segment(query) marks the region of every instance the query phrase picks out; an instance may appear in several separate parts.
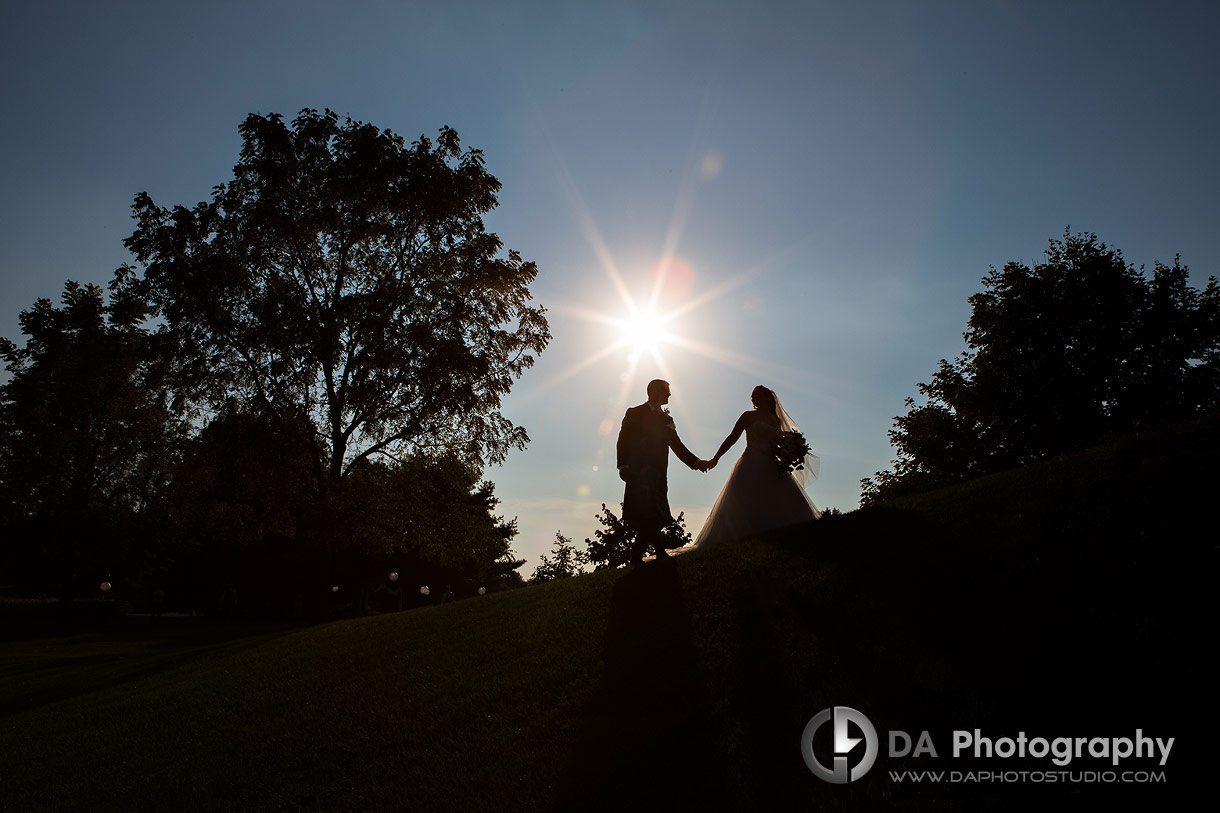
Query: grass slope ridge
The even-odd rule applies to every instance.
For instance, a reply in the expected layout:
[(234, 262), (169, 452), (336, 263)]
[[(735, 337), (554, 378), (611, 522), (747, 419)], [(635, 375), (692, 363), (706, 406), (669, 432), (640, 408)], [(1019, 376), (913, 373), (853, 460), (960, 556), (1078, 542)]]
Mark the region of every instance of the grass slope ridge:
[[(1213, 420), (1125, 439), (1094, 450), (818, 522), (773, 538), (687, 554), (671, 564), (607, 572), (417, 611), (350, 621), (186, 650), (133, 652), (123, 659), (50, 657), (65, 642), (22, 645), (25, 657), (0, 668), (0, 805), (4, 808), (364, 808), (494, 810), (691, 806), (712, 809), (878, 809), (1077, 808), (1107, 800), (1152, 806), (1204, 779), (1192, 767), (1215, 755), (1215, 747), (1186, 724), (1215, 719), (1215, 544), (1205, 534), (1220, 428)], [(1154, 736), (1176, 736), (1168, 786), (922, 785), (889, 782), (889, 769), (1031, 767), (894, 760), (885, 756), (885, 729), (929, 730), (944, 758), (953, 728), (977, 728), (999, 736), (1131, 736), (1138, 726)], [(882, 755), (871, 774), (847, 787), (824, 785), (805, 768), (797, 744), (810, 716), (835, 703), (860, 708), (882, 732)]]

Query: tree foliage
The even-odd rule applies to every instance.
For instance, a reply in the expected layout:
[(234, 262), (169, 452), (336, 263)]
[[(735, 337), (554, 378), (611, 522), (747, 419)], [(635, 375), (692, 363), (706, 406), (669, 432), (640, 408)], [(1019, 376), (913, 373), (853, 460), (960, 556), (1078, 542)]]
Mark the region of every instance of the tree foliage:
[(1097, 444), (1108, 436), (1161, 422), (1209, 413), (1220, 407), (1220, 287), (1212, 276), (1202, 291), (1189, 285), (1189, 271), (1176, 257), (1171, 267), (1157, 262), (1151, 276), (1125, 262), (1121, 252), (1098, 241), (1096, 235), (1065, 232), (1062, 240), (1051, 240), (1044, 262), (1032, 267), (1014, 261), (982, 278), (985, 290), (969, 298), (973, 311), (964, 335), (968, 350), (952, 362), (942, 360), (930, 383), (917, 385), (926, 402), (907, 399), (907, 414), (896, 417), (889, 437), (899, 453), (893, 469), (862, 481), (864, 503), (936, 487)]
[(494, 513), (500, 501), (491, 481), (480, 481), (478, 468), (454, 455), (428, 457), (416, 456), (399, 462), (369, 461), (345, 486), (344, 527), (359, 539), (359, 549), (372, 557), (391, 558), (405, 554), (452, 573), (492, 580), (504, 578), (503, 563), (515, 560), (510, 544), (517, 531), (515, 520), (505, 520)]
[(324, 541), (329, 583), (360, 585), (398, 570), (423, 583), (466, 583), (499, 586), (521, 578), (514, 571), (524, 563), (514, 558), (510, 542), (517, 532), (515, 522), (494, 515), (498, 502), (492, 482), (479, 480), (479, 468), (455, 455), (432, 456), (413, 455), (400, 460), (366, 460), (332, 490), (325, 502), (318, 501), (309, 450), (301, 446), (298, 433), (278, 433), (272, 420), (234, 408), (214, 418), (194, 440), (175, 474), (171, 493), (178, 530), (191, 537), (198, 552), (194, 569), (210, 582), (254, 586), (281, 608), (300, 594), (302, 574), (306, 579), (318, 551), (313, 529), (324, 524), (332, 538)]
[(589, 562), (585, 552), (578, 550), (571, 539), (563, 536), (561, 532), (557, 532), (552, 548), (553, 558), (544, 554), (540, 557), (540, 561), (531, 578), (531, 583), (538, 583), (571, 577), (584, 572), (584, 566)]
[(3, 558), (17, 580), (70, 592), (76, 579), (92, 580), (119, 569), (148, 538), (147, 515), (164, 485), (178, 447), (180, 429), (158, 397), (156, 384), (147, 380), (145, 363), (149, 337), (139, 325), (139, 313), (119, 303), (107, 304), (100, 287), (67, 282), (58, 308), (44, 298), (19, 315), (26, 342), (24, 348), (7, 339), (0, 340), (0, 354), (11, 377), (0, 389), (0, 522), (3, 526)]
[(173, 517), (173, 532), (189, 540), (191, 548), (201, 551), (204, 558), (218, 563), (222, 581), (241, 581), (237, 562), (270, 554), (283, 555), (294, 546), (297, 536), (317, 518), (312, 516), (316, 488), (310, 451), (295, 433), (278, 432), (273, 420), (243, 410), (233, 402), (206, 424), (186, 446), (180, 463), (175, 467), (167, 494), (168, 514)]
[(116, 273), (113, 289), (131, 301), (147, 303), (171, 352), (174, 403), (216, 409), (230, 399), (278, 423), (281, 432), (302, 432), (315, 457), (315, 476), (323, 492), (373, 456), (457, 450), (472, 461), (499, 462), (510, 448), (523, 448), (529, 437), (499, 412), (501, 398), (550, 340), (543, 309), (531, 307), (528, 287), (538, 270), (513, 250), (501, 257), (502, 241), (485, 230), (482, 217), (496, 205), (500, 183), (485, 170), (481, 151), (462, 149), (456, 131), (443, 127), (435, 141), (422, 137), (409, 145), (391, 131), (307, 109), (287, 127), (279, 115), (250, 115), (240, 128), (243, 144), (232, 181), (215, 187), (212, 199), (192, 207), (161, 208), (143, 192), (132, 207), (139, 227), (125, 242), (143, 268), (125, 266)]
[[(593, 539), (585, 538), (587, 561), (598, 569), (620, 567), (631, 563), (637, 536), (635, 528), (626, 523), (603, 503), (602, 511), (595, 517), (603, 527), (595, 530)], [(683, 547), (692, 543), (692, 538), (685, 526), (684, 514), (680, 513), (672, 522), (662, 528), (662, 537), (665, 547), (669, 549)]]

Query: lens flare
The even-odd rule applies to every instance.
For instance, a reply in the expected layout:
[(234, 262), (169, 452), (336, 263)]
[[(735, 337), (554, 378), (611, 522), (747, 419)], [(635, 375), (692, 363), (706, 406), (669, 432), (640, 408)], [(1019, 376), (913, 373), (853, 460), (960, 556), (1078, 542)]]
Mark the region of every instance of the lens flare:
[(671, 303), (683, 303), (689, 300), (692, 293), (695, 281), (695, 271), (690, 263), (679, 257), (671, 257), (657, 263), (653, 270), (653, 285), (655, 298), (662, 298)]

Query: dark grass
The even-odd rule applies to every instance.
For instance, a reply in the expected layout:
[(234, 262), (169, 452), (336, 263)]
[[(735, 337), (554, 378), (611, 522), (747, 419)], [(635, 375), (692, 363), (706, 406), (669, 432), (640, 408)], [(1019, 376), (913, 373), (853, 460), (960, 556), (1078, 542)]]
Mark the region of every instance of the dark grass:
[(0, 642), (4, 658), (0, 662), (0, 718), (113, 685), (118, 685), (206, 656), (218, 649), (233, 650), (243, 643), (255, 647), (265, 639), (299, 629), (301, 625), (281, 622), (254, 622), (230, 623), (173, 614), (154, 620), (146, 616), (115, 618), (96, 629), (46, 638), (20, 638)]
[[(1202, 730), (1216, 718), (1216, 547), (1209, 520), (1220, 432), (1214, 421), (1129, 438), (1089, 452), (822, 521), (771, 539), (686, 554), (671, 562), (609, 572), (443, 606), (304, 629), (188, 626), (145, 632), (148, 619), (129, 619), (106, 634), (5, 644), (0, 677), (0, 798), (5, 809), (208, 808), (500, 810), (511, 809), (1073, 809), (1170, 806), (1207, 781), (1217, 749)], [(953, 728), (980, 728), (993, 736), (1132, 736), (1135, 728), (1176, 739), (1165, 786), (900, 785), (887, 781), (886, 769), (1029, 767), (886, 758), (862, 781), (843, 787), (822, 784), (805, 768), (797, 745), (812, 714), (835, 703), (862, 709), (880, 729), (929, 730), (945, 758)]]

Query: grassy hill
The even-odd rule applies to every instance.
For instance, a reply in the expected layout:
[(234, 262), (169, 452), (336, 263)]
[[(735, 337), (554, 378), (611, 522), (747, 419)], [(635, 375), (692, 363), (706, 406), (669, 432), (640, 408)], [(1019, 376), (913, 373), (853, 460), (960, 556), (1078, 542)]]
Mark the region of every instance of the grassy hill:
[[(1218, 749), (1202, 729), (1216, 719), (1216, 542), (1210, 519), (1220, 427), (1215, 420), (1127, 438), (1098, 449), (818, 522), (772, 538), (687, 554), (668, 563), (610, 572), (409, 612), (301, 628), (219, 627), (196, 619), (128, 620), (108, 633), (0, 644), (0, 805), (5, 809), (212, 808), (499, 810), (510, 809), (922, 809), (1158, 807), (1204, 782)], [(1176, 737), (1164, 784), (894, 783), (887, 771), (933, 769), (969, 771), (1050, 767), (1044, 761), (950, 759), (951, 731), (978, 728), (990, 736), (1151, 736)], [(811, 715), (835, 704), (867, 713), (883, 739), (876, 767), (859, 782), (836, 787), (814, 777), (800, 758), (799, 737)], [(942, 758), (898, 759), (886, 755), (886, 730), (929, 731)], [(1071, 768), (1105, 768), (1109, 762), (1079, 760)]]

